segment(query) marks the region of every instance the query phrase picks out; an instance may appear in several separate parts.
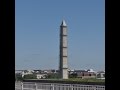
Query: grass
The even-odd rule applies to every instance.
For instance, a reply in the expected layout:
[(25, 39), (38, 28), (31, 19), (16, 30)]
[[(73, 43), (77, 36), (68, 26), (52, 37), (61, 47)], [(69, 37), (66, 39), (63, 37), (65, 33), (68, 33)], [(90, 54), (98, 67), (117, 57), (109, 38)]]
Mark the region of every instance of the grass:
[[(79, 82), (89, 82), (87, 83), (92, 82), (103, 82), (104, 84), (105, 80), (104, 79), (100, 79), (92, 78), (87, 78), (83, 79), (79, 78), (74, 78), (64, 79), (52, 78), (50, 79), (40, 79), (42, 80), (46, 80), (59, 81), (66, 81), (70, 82), (68, 81)], [(35, 79), (30, 79), (33, 80), (37, 80)]]
[[(105, 82), (105, 80), (103, 79), (90, 78), (80, 79), (82, 78), (75, 78), (63, 79), (58, 79), (52, 78), (54, 79), (50, 78), (52, 79), (43, 79), (45, 80), (49, 80), (56, 81), (60, 80), (61, 81), (68, 81), (81, 82)], [(42, 79), (41, 78), (41, 80), (42, 80)]]
[(66, 79), (62, 81), (71, 81), (84, 82), (105, 82), (105, 80), (101, 79), (91, 78), (87, 79), (86, 77), (86, 79), (76, 78), (68, 78), (70, 79)]

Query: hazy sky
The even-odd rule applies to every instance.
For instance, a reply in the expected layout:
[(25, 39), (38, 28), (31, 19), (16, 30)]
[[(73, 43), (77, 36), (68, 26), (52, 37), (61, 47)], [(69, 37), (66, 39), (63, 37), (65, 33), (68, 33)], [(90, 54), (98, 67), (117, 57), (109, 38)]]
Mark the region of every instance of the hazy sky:
[(15, 3), (15, 38), (15, 46), (16, 44), (15, 50), (16, 54), (15, 55), (15, 65), (16, 69), (58, 69), (59, 65), (59, 35), (60, 31), (59, 29), (63, 18), (66, 22), (68, 27), (68, 65), (70, 69), (87, 69), (91, 68), (94, 70), (104, 70), (105, 66), (105, 1), (103, 0), (16, 0)]

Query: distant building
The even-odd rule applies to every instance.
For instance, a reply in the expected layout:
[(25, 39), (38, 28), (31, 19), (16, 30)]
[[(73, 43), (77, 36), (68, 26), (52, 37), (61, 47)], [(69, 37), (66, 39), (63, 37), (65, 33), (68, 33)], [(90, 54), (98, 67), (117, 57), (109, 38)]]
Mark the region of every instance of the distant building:
[(38, 79), (42, 79), (46, 78), (47, 74), (42, 74), (44, 73), (40, 74), (36, 74), (36, 78)]
[(34, 73), (42, 73), (42, 70), (34, 70)]
[(86, 71), (91, 72), (96, 72), (92, 69), (89, 69)]
[(26, 70), (22, 71), (21, 75), (22, 73), (22, 77), (24, 77), (24, 75), (33, 74), (34, 72), (34, 70)]
[(43, 70), (43, 73), (53, 73), (53, 71), (51, 70)]
[(97, 76), (96, 74), (97, 79), (105, 79), (105, 71), (101, 71), (97, 72)]
[(83, 78), (81, 79), (86, 78), (96, 78), (96, 73), (92, 70), (88, 70), (90, 69), (86, 70), (73, 70), (69, 71), (69, 75), (72, 75), (77, 77), (78, 78)]

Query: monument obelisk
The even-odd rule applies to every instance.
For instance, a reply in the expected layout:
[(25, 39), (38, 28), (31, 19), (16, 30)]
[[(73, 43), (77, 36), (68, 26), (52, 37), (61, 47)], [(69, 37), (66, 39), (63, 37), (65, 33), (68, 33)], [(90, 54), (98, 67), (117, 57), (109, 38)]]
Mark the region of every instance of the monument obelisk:
[(68, 53), (67, 48), (67, 26), (65, 20), (63, 20), (60, 26), (60, 57), (59, 68), (60, 74), (60, 78), (64, 79), (68, 79), (68, 56), (67, 53), (68, 55), (67, 51)]

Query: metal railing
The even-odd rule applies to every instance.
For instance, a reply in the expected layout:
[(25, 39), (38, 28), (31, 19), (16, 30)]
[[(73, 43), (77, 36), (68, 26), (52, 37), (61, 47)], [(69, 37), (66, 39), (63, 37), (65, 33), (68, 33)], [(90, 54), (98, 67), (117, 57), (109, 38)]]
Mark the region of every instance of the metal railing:
[(105, 90), (105, 86), (99, 85), (88, 85), (74, 84), (68, 84), (54, 83), (41, 83), (27, 82), (23, 82), (19, 83), (15, 83), (15, 90)]

